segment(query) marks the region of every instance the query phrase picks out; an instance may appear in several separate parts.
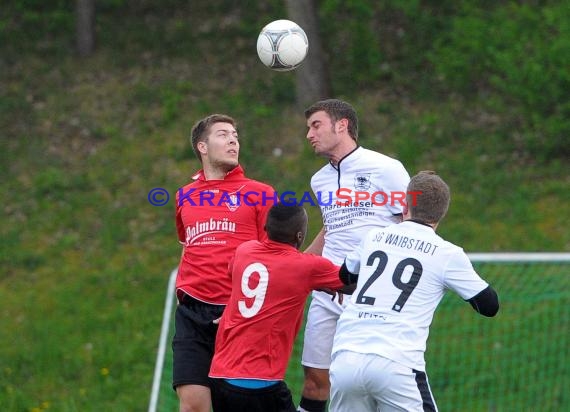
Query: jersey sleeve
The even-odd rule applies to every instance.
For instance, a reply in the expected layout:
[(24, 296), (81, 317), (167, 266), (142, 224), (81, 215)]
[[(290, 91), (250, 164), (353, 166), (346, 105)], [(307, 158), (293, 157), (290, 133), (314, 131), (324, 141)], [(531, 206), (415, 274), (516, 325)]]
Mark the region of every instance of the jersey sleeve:
[(339, 273), (340, 269), (340, 266), (336, 265), (329, 260), (320, 256), (309, 254), (305, 254), (305, 259), (311, 262), (308, 266), (311, 268), (310, 274), (310, 280), (309, 284), (311, 289), (329, 288), (334, 289), (339, 289), (345, 286), (340, 279)]
[(261, 201), (256, 205), (258, 238), (259, 241), (266, 241), (268, 238), (267, 234), (265, 230), (265, 226), (267, 218), (269, 211), (274, 204), (272, 199), (276, 196), (275, 190), (270, 186), (266, 186), (261, 189), (265, 194), (265, 197), (261, 197)]
[(454, 291), (465, 300), (470, 299), (488, 287), (488, 283), (481, 278), (474, 269), (467, 255), (460, 248), (456, 252), (451, 255), (446, 268), (443, 281), (446, 287)]
[(230, 283), (233, 275), (233, 269), (235, 261), (235, 257), (237, 253), (237, 248), (235, 253), (234, 254), (228, 262), (227, 269), (225, 275), (230, 279)]
[(182, 220), (181, 212), (181, 208), (179, 205), (179, 198), (178, 191), (176, 195), (176, 200), (175, 219), (178, 238), (179, 242), (183, 244), (184, 244), (186, 240), (186, 236), (184, 228), (184, 224)]
[(359, 274), (360, 270), (361, 252), (364, 248), (369, 235), (368, 233), (361, 241), (358, 247), (348, 253), (346, 257), (344, 262), (348, 271), (354, 274)]
[[(395, 160), (386, 167), (383, 174), (384, 190), (387, 193), (406, 193), (408, 185), (410, 181), (410, 177), (408, 173), (401, 162)], [(388, 202), (386, 205), (390, 211), (394, 215), (403, 213), (403, 206), (398, 200), (393, 202)]]

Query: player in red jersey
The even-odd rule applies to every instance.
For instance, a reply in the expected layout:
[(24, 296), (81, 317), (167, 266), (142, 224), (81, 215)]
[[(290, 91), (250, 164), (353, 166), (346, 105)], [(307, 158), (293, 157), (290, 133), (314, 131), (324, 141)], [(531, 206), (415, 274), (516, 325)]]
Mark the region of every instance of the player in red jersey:
[(180, 412), (209, 412), (211, 407), (210, 381), (208, 377), (217, 327), (212, 321), (219, 318), (229, 298), (231, 290), (231, 280), (227, 275), (228, 264), (239, 244), (251, 240), (263, 240), (267, 238), (264, 226), (269, 209), (276, 200), (276, 193), (271, 186), (247, 178), (238, 162), (239, 144), (235, 120), (227, 115), (213, 114), (197, 122), (191, 130), (192, 147), (202, 164), (202, 169), (193, 176), (194, 181), (179, 190), (176, 197), (176, 225), (179, 239), (183, 247), (176, 283), (176, 292), (179, 304), (175, 316), (175, 335), (172, 342), (173, 356), (173, 384), (180, 401)]
[(231, 297), (220, 321), (210, 375), (215, 380), (212, 384), (212, 399), (215, 412), (292, 412), (296, 410), (291, 394), (284, 380), (287, 366), (293, 347), (295, 338), (301, 326), (306, 299), (312, 290), (322, 288), (338, 290), (344, 286), (344, 282), (356, 281), (329, 260), (320, 256), (302, 253), (298, 250), (304, 240), (307, 228), (307, 214), (302, 206), (289, 206), (279, 203), (271, 208), (266, 225), (269, 241), (249, 241), (239, 246), (230, 265), (232, 284)]

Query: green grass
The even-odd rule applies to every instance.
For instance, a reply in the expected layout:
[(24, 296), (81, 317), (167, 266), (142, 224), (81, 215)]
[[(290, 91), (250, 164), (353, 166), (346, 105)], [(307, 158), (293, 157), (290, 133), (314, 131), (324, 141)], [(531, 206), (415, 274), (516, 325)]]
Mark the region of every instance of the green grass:
[[(2, 36), (4, 57), (0, 61), (0, 187), (2, 223), (0, 230), (0, 331), (0, 403), (3, 411), (141, 411), (148, 405), (167, 277), (178, 261), (180, 251), (175, 232), (172, 201), (167, 207), (152, 207), (147, 200), (148, 190), (159, 186), (173, 192), (187, 182), (198, 166), (187, 140), (193, 122), (211, 112), (226, 112), (241, 121), (242, 163), (250, 176), (272, 183), (279, 190), (308, 191), (310, 177), (326, 160), (315, 157), (305, 142), (305, 122), (301, 111), (294, 106), (294, 73), (273, 73), (259, 63), (250, 38), (267, 15), (246, 14), (241, 22), (225, 21), (223, 28), (202, 18), (216, 13), (214, 9), (182, 10), (177, 17), (146, 15), (143, 6), (133, 16), (102, 15), (99, 48), (95, 55), (82, 61), (73, 56), (65, 24), (47, 36)], [(401, 72), (395, 78), (382, 80), (342, 96), (358, 108), (362, 125), (362, 145), (400, 158), (412, 174), (423, 169), (435, 169), (450, 183), (453, 194), (451, 210), (439, 229), (442, 235), (470, 251), (570, 251), (570, 218), (567, 165), (561, 160), (538, 161), (512, 143), (508, 112), (491, 112), (481, 100), (441, 94), (426, 84), (411, 85), (414, 74)], [(310, 207), (310, 239), (319, 229), (319, 211)], [(272, 155), (275, 147), (283, 149), (282, 157)]]

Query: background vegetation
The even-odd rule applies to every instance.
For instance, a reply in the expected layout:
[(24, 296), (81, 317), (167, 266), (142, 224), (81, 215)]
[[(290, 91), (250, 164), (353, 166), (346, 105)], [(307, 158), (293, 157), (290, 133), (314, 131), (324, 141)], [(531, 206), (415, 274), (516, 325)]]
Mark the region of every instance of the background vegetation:
[[(250, 176), (272, 183), (278, 190), (307, 191), (309, 178), (323, 163), (304, 142), (305, 126), (301, 108), (295, 107), (294, 73), (274, 73), (261, 65), (254, 51), (258, 30), (269, 21), (285, 17), (282, 1), (98, 0), (96, 9), (97, 51), (86, 60), (75, 56), (73, 0), (19, 0), (3, 5), (0, 11), (0, 184), (2, 222), (0, 242), (0, 406), (4, 411), (142, 411), (148, 402), (167, 277), (179, 260), (172, 206), (152, 207), (147, 200), (149, 190), (161, 186), (174, 193), (198, 167), (188, 143), (188, 131), (197, 119), (211, 112), (225, 112), (241, 120), (242, 162)], [(335, 95), (354, 103), (360, 114), (363, 145), (401, 159), (411, 174), (423, 169), (436, 169), (450, 184), (454, 193), (450, 212), (439, 232), (470, 252), (513, 251), (570, 251), (569, 233), (570, 75), (570, 11), (563, 1), (353, 1), (323, 0), (316, 2)], [(311, 237), (319, 229), (318, 210), (311, 209)]]

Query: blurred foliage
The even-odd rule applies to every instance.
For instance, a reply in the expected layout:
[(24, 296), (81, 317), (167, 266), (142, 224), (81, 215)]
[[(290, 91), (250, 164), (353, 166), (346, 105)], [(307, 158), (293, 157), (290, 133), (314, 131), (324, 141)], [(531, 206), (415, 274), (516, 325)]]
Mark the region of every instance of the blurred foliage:
[[(429, 96), (438, 91), (443, 94), (458, 93), (480, 100), (492, 111), (501, 113), (508, 130), (502, 138), (543, 161), (570, 155), (570, 100), (568, 96), (570, 85), (570, 9), (564, 1), (437, 1), (402, 0), (398, 1), (338, 0), (321, 0), (318, 5), (322, 36), (336, 94), (345, 95), (379, 86), (388, 80), (415, 89), (416, 97)], [(260, 25), (284, 15), (283, 2), (275, 0), (261, 2), (222, 0), (198, 3), (181, 0), (97, 0), (97, 35), (99, 45), (124, 52), (119, 61), (152, 49), (164, 56), (185, 54), (189, 58), (206, 61), (211, 53), (228, 53), (226, 43), (209, 41), (210, 49), (206, 50), (196, 45), (206, 38), (235, 37), (230, 54), (251, 51), (251, 44), (242, 39), (254, 37)], [(0, 16), (0, 44), (8, 61), (27, 51), (60, 58), (72, 51), (74, 26), (74, 0), (17, 0), (3, 7)], [(293, 101), (291, 81), (273, 84), (269, 92), (270, 100)], [(177, 91), (163, 93), (166, 121), (176, 115)], [(224, 16), (213, 26), (213, 20), (186, 20), (192, 14)], [(2, 106), (19, 103), (6, 99)]]
[(541, 161), (570, 155), (570, 69), (570, 8), (565, 1), (530, 2), (488, 1), (475, 2), (469, 1), (351, 1), (325, 0), (320, 8), (322, 30), (335, 80), (335, 89), (341, 93), (349, 93), (355, 88), (364, 89), (373, 87), (384, 79), (393, 80), (416, 90), (416, 96), (431, 96), (438, 91), (443, 94), (458, 93), (484, 102), (490, 111), (501, 113), (510, 130), (500, 139), (534, 155)]
[(446, 89), (473, 95), (479, 94), (483, 101), (487, 101), (490, 109), (508, 113), (511, 123), (517, 127), (506, 138), (513, 140), (520, 139), (527, 149), (543, 160), (553, 157), (570, 155), (570, 8), (566, 2), (544, 2), (540, 7), (524, 2), (520, 4), (512, 2), (504, 3), (498, 2), (488, 8), (483, 8), (471, 2), (464, 2), (457, 15), (453, 17), (449, 28), (439, 34), (429, 56)]

